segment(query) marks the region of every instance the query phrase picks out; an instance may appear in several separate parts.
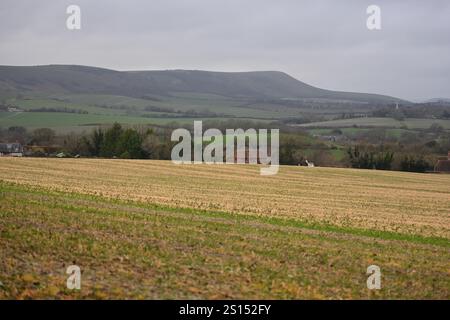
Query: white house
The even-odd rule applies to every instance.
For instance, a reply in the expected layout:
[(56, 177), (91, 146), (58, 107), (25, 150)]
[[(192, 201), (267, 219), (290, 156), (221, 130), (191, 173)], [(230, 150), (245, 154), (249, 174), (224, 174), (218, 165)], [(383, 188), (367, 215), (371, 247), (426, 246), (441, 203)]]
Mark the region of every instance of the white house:
[(20, 157), (24, 156), (23, 155), (23, 146), (19, 143), (0, 143), (0, 156)]

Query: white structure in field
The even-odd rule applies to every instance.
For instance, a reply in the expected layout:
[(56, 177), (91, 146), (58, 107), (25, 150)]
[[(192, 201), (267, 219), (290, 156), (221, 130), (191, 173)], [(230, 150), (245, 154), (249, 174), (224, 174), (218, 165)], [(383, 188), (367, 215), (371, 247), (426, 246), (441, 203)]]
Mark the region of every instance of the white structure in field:
[(307, 160), (305, 160), (306, 163), (308, 167), (315, 167), (314, 163), (310, 162)]

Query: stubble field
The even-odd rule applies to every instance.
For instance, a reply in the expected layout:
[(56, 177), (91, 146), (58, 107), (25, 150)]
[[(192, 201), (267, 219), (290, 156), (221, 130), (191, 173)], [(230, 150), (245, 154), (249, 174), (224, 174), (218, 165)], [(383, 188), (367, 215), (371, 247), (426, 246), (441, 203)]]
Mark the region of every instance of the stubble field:
[[(281, 167), (279, 174), (271, 177), (259, 176), (259, 167), (247, 165), (175, 165), (170, 162), (85, 159), (22, 159), (0, 158), (0, 298), (314, 298), (450, 298), (450, 175), (418, 174), (345, 169)], [(78, 264), (82, 271), (82, 287), (80, 291), (71, 291), (65, 288), (66, 266)], [(382, 270), (382, 290), (368, 290), (366, 286), (366, 268), (373, 263)]]

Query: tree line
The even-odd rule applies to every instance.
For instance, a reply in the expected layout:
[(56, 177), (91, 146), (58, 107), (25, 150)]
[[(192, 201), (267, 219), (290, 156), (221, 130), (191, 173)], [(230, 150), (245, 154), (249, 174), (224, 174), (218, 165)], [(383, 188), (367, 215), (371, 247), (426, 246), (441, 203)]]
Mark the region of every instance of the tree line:
[[(438, 155), (446, 154), (450, 147), (450, 136), (444, 132), (433, 132), (426, 130), (422, 136), (408, 131), (396, 140), (386, 136), (386, 131), (381, 129), (365, 131), (361, 131), (353, 140), (342, 140), (341, 145), (335, 142), (324, 141), (309, 134), (291, 127), (283, 127), (280, 136), (280, 165), (305, 165), (307, 160), (318, 166), (351, 167), (363, 169), (394, 170), (417, 172), (425, 172), (432, 169)], [(34, 156), (54, 156), (59, 153), (63, 153), (66, 157), (88, 157), (138, 159), (149, 159), (170, 160), (172, 148), (177, 142), (171, 142), (171, 134), (174, 128), (179, 128), (180, 124), (160, 126), (143, 126), (127, 127), (116, 123), (107, 127), (98, 127), (89, 132), (63, 134), (48, 128), (41, 128), (30, 131), (22, 127), (10, 127), (6, 129), (0, 129), (0, 142), (19, 142), (24, 145), (33, 146), (27, 155)], [(214, 120), (209, 123), (205, 123), (205, 128), (217, 128), (222, 131), (228, 128), (268, 128), (272, 125), (278, 128), (279, 124), (256, 123), (249, 121), (239, 121), (231, 120)], [(338, 136), (344, 133), (337, 129), (332, 132)], [(185, 129), (192, 130), (188, 125), (184, 125)]]
[(424, 155), (416, 154), (402, 154), (396, 155), (395, 151), (385, 150), (381, 146), (381, 150), (368, 149), (367, 146), (357, 146), (352, 147), (350, 146), (347, 151), (351, 168), (365, 169), (388, 170), (395, 170), (411, 172), (422, 172), (431, 171), (433, 167), (432, 163), (425, 159)]

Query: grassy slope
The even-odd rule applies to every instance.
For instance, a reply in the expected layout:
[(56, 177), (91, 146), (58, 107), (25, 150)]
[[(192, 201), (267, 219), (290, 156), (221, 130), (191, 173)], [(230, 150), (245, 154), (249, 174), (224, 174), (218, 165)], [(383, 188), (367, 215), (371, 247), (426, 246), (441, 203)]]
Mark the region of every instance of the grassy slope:
[[(188, 174), (193, 173), (202, 181), (202, 174), (210, 180), (213, 173), (203, 166), (178, 170), (177, 183), (173, 183), (166, 162), (146, 162), (163, 172), (148, 177), (149, 171), (142, 170), (140, 186), (131, 187), (135, 182), (131, 166), (145, 167), (144, 162), (120, 161), (103, 161), (94, 165), (100, 172), (95, 178), (90, 170), (95, 160), (82, 163), (85, 171), (84, 176), (71, 161), (48, 161), (45, 165), (49, 178), (41, 174), (44, 160), (22, 159), (1, 159), (0, 192), (0, 298), (41, 298), (264, 298), (450, 298), (450, 280), (449, 273), (450, 243), (445, 231), (449, 229), (448, 211), (441, 212), (441, 236), (435, 236), (418, 227), (410, 232), (381, 230), (377, 225), (362, 226), (357, 223), (340, 224), (332, 220), (326, 222), (312, 218), (305, 221), (296, 215), (282, 216), (267, 211), (259, 215), (226, 212), (225, 205), (206, 210), (184, 205), (182, 189), (196, 180)], [(344, 186), (346, 176), (351, 179), (371, 181), (369, 188), (380, 188), (380, 182), (385, 180), (386, 193), (393, 192), (392, 186), (412, 191), (416, 180), (429, 189), (431, 183), (448, 182), (447, 177), (428, 175), (399, 174), (376, 177), (378, 173), (368, 174), (363, 171), (334, 169), (328, 180), (331, 184), (339, 173)], [(65, 268), (72, 263), (80, 265), (83, 272), (81, 292), (72, 292), (65, 289)], [(365, 270), (371, 264), (378, 264), (382, 270), (383, 289), (377, 292), (367, 290)], [(448, 196), (449, 190), (436, 188), (425, 192), (437, 195), (432, 202), (414, 198), (408, 211), (415, 206), (435, 211), (445, 200), (437, 193), (442, 192)], [(132, 196), (139, 189), (149, 192), (147, 181), (151, 181), (173, 199), (167, 202)], [(122, 166), (124, 175), (108, 179), (102, 176), (100, 166), (110, 170)], [(245, 166), (236, 167), (234, 188), (238, 188), (240, 175), (248, 176), (253, 170)], [(395, 202), (386, 195), (382, 198), (391, 201), (373, 213), (383, 217)], [(75, 169), (56, 180), (53, 176), (65, 163)], [(102, 183), (119, 192), (121, 197), (111, 196), (95, 186)], [(226, 193), (228, 182), (222, 170), (215, 176)], [(358, 190), (344, 205), (358, 209)], [(208, 196), (213, 199), (217, 187), (212, 183)], [(320, 180), (324, 178), (323, 171), (310, 172)], [(284, 180), (289, 172), (283, 167), (279, 179)], [(302, 176), (304, 185), (311, 185), (310, 176)], [(323, 208), (336, 209), (323, 198)], [(120, 179), (128, 191), (116, 185)], [(392, 222), (401, 216), (390, 213)], [(63, 180), (71, 184), (70, 188), (62, 186)], [(126, 184), (125, 175), (130, 175), (130, 184)], [(47, 185), (46, 178), (54, 181), (53, 185)], [(255, 187), (258, 191), (258, 180), (253, 180)], [(79, 181), (76, 185), (71, 176)]]
[[(110, 124), (116, 121), (123, 124), (150, 124), (163, 125), (175, 121), (179, 123), (192, 123), (194, 119), (187, 117), (180, 118), (178, 114), (170, 113), (174, 111), (205, 113), (205, 111), (212, 112), (220, 117), (210, 118), (204, 115), (200, 120), (222, 120), (231, 117), (260, 122), (266, 122), (270, 119), (291, 116), (298, 116), (300, 110), (280, 107), (276, 110), (265, 111), (244, 107), (242, 101), (225, 98), (197, 95), (166, 97), (161, 97), (161, 100), (148, 100), (112, 95), (78, 94), (66, 95), (60, 94), (47, 97), (32, 96), (22, 99), (8, 99), (7, 103), (28, 111), (32, 111), (38, 108), (45, 108), (66, 109), (78, 111), (87, 111), (89, 114), (43, 112), (33, 113), (35, 112), (18, 113), (0, 112), (0, 127), (22, 126), (32, 129), (46, 127), (54, 129), (60, 132), (81, 131), (99, 124)], [(155, 107), (160, 108), (161, 112), (146, 111), (145, 107)]]
[(72, 95), (60, 95), (59, 97), (70, 101), (76, 104), (88, 105), (90, 107), (97, 105), (118, 106), (125, 106), (142, 110), (147, 106), (152, 106), (168, 110), (174, 110), (184, 112), (193, 110), (200, 113), (207, 111), (215, 113), (219, 115), (224, 115), (237, 117), (269, 119), (299, 115), (300, 110), (293, 108), (287, 108), (280, 105), (273, 106), (267, 110), (262, 110), (259, 103), (255, 103), (255, 107), (251, 108), (247, 107), (248, 101), (212, 95), (200, 94), (190, 94), (172, 93), (171, 97), (161, 96), (153, 96), (156, 100), (147, 100), (121, 96), (109, 95), (82, 94)]
[[(85, 94), (56, 94), (48, 95), (42, 94), (41, 96), (33, 95), (20, 99), (12, 98), (6, 99), (6, 104), (15, 106), (25, 110), (32, 110), (38, 108), (55, 108), (60, 109), (65, 108), (75, 110), (82, 110), (94, 115), (98, 114), (105, 115), (126, 115), (127, 111), (143, 114), (151, 115), (153, 112), (144, 111), (146, 107), (156, 107), (169, 112), (177, 111), (182, 112), (190, 112), (195, 111), (198, 113), (210, 112), (228, 117), (263, 119), (275, 119), (293, 117), (298, 117), (307, 113), (319, 112), (314, 110), (288, 107), (278, 104), (268, 104), (257, 102), (248, 103), (250, 101), (203, 94), (187, 94), (173, 93), (171, 97), (154, 96), (155, 100), (149, 100), (115, 95)], [(343, 113), (338, 107), (334, 107), (328, 111), (337, 114)]]

